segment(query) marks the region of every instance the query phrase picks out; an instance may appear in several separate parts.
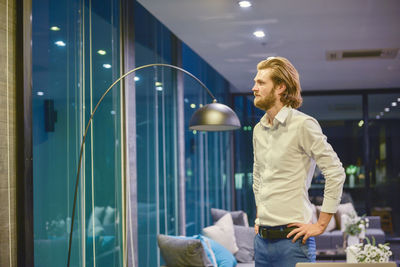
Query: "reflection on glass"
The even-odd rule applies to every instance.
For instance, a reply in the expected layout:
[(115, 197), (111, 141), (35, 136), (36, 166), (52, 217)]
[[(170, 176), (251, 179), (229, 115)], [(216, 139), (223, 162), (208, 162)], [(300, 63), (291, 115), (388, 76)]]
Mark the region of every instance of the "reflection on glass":
[[(211, 208), (232, 209), (231, 200), (231, 168), (230, 159), (232, 152), (230, 144), (231, 138), (231, 132), (206, 132), (190, 131), (188, 125), (191, 117), (197, 107), (201, 106), (211, 100), (205, 90), (196, 82), (191, 78), (186, 76), (184, 79), (184, 108), (185, 138), (186, 198), (186, 234), (189, 235), (199, 234), (203, 228), (212, 224), (212, 220), (210, 212)], [(211, 89), (218, 101), (222, 103), (229, 103), (228, 96), (229, 86), (225, 79), (221, 76), (187, 46), (183, 43), (182, 48), (182, 67), (187, 70), (204, 82), (207, 87)]]
[[(396, 94), (382, 94), (369, 96), (369, 114), (371, 121), (369, 126), (371, 173), (371, 194), (372, 201), (371, 214), (381, 216), (382, 225), (382, 229), (389, 234), (399, 234), (400, 230), (395, 222), (400, 220), (400, 211), (397, 203), (400, 203), (400, 152), (400, 109), (399, 105), (393, 105), (397, 99), (399, 99), (400, 93)], [(384, 110), (390, 106), (391, 107), (388, 111)], [(375, 117), (379, 114), (379, 118)]]
[[(58, 0), (44, 3), (32, 2), (33, 82), (34, 94), (32, 98), (33, 135), (34, 227), (34, 266), (47, 267), (67, 265), (68, 241), (71, 224), (72, 206), (80, 146), (85, 125), (91, 112), (104, 91), (119, 75), (119, 68), (114, 68), (113, 72), (105, 73), (103, 69), (95, 67), (105, 63), (98, 59), (98, 45), (110, 52), (106, 60), (119, 67), (120, 52), (119, 47), (119, 16), (119, 9), (117, 1), (100, 2), (90, 2)], [(119, 86), (116, 86), (99, 107), (87, 136), (75, 217), (72, 245), (71, 266), (122, 266), (122, 231), (121, 218), (122, 214), (121, 173), (121, 145), (120, 102)], [(116, 113), (110, 115), (110, 109)]]

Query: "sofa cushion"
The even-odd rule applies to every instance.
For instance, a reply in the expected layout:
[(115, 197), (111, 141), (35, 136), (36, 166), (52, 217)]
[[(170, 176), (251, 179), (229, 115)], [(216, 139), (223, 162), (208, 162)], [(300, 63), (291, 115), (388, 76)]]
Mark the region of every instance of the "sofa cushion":
[(368, 239), (372, 242), (372, 237), (374, 237), (376, 242), (376, 244), (384, 244), (385, 242), (385, 234), (383, 230), (381, 229), (373, 229), (367, 228), (365, 234)]
[(217, 222), (220, 218), (222, 218), (225, 214), (230, 213), (232, 217), (233, 223), (234, 225), (249, 226), (248, 221), (247, 214), (243, 211), (229, 211), (220, 209), (212, 208), (211, 209), (211, 214), (213, 219), (213, 223)]
[(195, 239), (187, 239), (181, 238), (165, 235), (160, 234), (157, 238), (161, 254), (167, 266), (206, 266), (208, 267), (213, 265), (207, 256), (202, 243), (201, 240)]
[(217, 262), (217, 266), (220, 267), (233, 267), (237, 265), (237, 262), (235, 258), (231, 252), (229, 251), (223, 246), (217, 242), (213, 240), (206, 237), (203, 238), (207, 239), (213, 251)]
[(254, 259), (254, 239), (255, 235), (254, 228), (252, 227), (239, 226), (235, 225), (234, 228), (236, 242), (239, 249), (234, 255), (237, 261), (240, 262), (252, 262)]
[(368, 220), (369, 220), (368, 225), (369, 225), (368, 228), (370, 228), (381, 229), (381, 225), (380, 218), (379, 216), (367, 216)]
[(236, 253), (239, 249), (237, 246), (234, 231), (233, 223), (232, 218), (230, 213), (227, 213), (213, 225), (203, 229), (203, 235), (212, 239), (220, 244), (230, 251), (232, 254)]
[(208, 238), (205, 237), (201, 235), (197, 235), (193, 236), (194, 239), (198, 239), (201, 240), (202, 243), (206, 253), (213, 266), (216, 267), (218, 266), (217, 263), (215, 255), (212, 249), (211, 244)]
[(324, 234), (317, 236), (315, 236), (316, 245), (316, 249), (319, 250), (327, 250), (332, 248), (331, 243), (331, 236), (330, 232), (325, 232)]
[(356, 212), (352, 203), (344, 203), (346, 204), (341, 204), (339, 205), (336, 213), (335, 216), (338, 227), (341, 228), (343, 225), (342, 220), (341, 222), (342, 215), (349, 215), (355, 213), (357, 213)]
[(343, 247), (343, 232), (342, 232), (339, 230), (335, 230), (330, 233), (331, 241), (331, 248), (334, 249), (341, 247)]

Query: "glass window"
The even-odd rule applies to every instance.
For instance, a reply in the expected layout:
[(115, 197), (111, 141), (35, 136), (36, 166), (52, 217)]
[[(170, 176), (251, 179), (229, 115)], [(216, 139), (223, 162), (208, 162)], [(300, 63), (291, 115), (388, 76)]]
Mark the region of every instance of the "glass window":
[[(203, 88), (192, 78), (185, 75), (184, 80), (185, 144), (186, 192), (186, 234), (189, 235), (199, 234), (203, 228), (212, 224), (212, 220), (210, 212), (211, 208), (221, 208), (229, 210), (232, 208), (231, 201), (231, 157), (232, 153), (231, 146), (231, 132), (199, 132), (189, 130), (189, 122), (191, 117), (195, 110), (203, 105), (210, 103), (212, 100)], [(186, 45), (182, 43), (182, 66), (201, 80), (212, 92), (219, 102), (229, 105), (228, 96), (229, 85), (224, 78), (220, 75)]]
[[(178, 235), (178, 211), (177, 207), (178, 187), (177, 121), (177, 102), (176, 71), (167, 67), (154, 67), (137, 71), (135, 75), (136, 79), (136, 96), (137, 164), (138, 247), (138, 266), (160, 266), (162, 261), (157, 244), (157, 234)], [(137, 67), (153, 63), (164, 63), (171, 64), (172, 59), (171, 38), (171, 32), (159, 22), (136, 1), (135, 6), (135, 25), (142, 25), (135, 28), (135, 61)]]
[(250, 224), (253, 226), (256, 215), (256, 208), (252, 184), (253, 186), (253, 146), (252, 139), (254, 126), (257, 124), (264, 114), (265, 112), (255, 107), (253, 103), (254, 96), (250, 95), (243, 95), (234, 97), (234, 107), (242, 124), (242, 128), (234, 133), (235, 137), (235, 151), (234, 155), (235, 159), (235, 173), (234, 171), (236, 202), (236, 209), (246, 211)]
[[(331, 95), (329, 96), (307, 96), (303, 97), (303, 104), (299, 110), (317, 119), (322, 129), (323, 133), (327, 136), (327, 140), (337, 154), (344, 167), (346, 174), (346, 178), (344, 186), (342, 201), (352, 201), (356, 209), (360, 215), (366, 213), (365, 200), (365, 171), (363, 154), (364, 152), (362, 110), (362, 97), (359, 95)], [(321, 205), (325, 180), (319, 168), (317, 166), (309, 193), (315, 205)]]
[(379, 94), (369, 95), (369, 116), (370, 122), (369, 127), (370, 149), (370, 163), (371, 167), (370, 171), (371, 181), (370, 186), (371, 188), (369, 196), (371, 200), (371, 215), (381, 215), (382, 227), (388, 234), (400, 233), (399, 224), (393, 223), (400, 221), (400, 149), (400, 93), (396, 94)]
[[(90, 1), (62, 1), (33, 2), (32, 28), (33, 54), (33, 136), (34, 226), (34, 250), (35, 266), (61, 266), (66, 264), (73, 201), (80, 148), (83, 134), (90, 115), (102, 94), (113, 81), (120, 76), (119, 63), (119, 3), (115, 1), (98, 3)], [(122, 233), (121, 154), (121, 146), (120, 97), (118, 84), (104, 99), (97, 112), (88, 133), (82, 160), (82, 166), (73, 233), (71, 266), (122, 266)]]

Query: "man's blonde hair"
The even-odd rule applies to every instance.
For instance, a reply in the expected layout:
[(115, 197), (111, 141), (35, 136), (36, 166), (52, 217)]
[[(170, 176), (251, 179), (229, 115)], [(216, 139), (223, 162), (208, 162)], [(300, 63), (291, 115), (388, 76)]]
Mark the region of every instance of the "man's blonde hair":
[(293, 108), (297, 108), (301, 106), (302, 102), (300, 81), (299, 80), (299, 75), (297, 71), (293, 65), (286, 58), (280, 57), (272, 57), (258, 63), (257, 68), (258, 70), (271, 69), (270, 77), (274, 84), (274, 86), (285, 84), (287, 89), (281, 94), (280, 101), (285, 105), (289, 106)]

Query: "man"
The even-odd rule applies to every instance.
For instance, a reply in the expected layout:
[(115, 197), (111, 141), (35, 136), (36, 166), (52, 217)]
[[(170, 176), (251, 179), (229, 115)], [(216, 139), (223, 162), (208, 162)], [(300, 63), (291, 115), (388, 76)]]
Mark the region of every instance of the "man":
[[(255, 247), (255, 258), (256, 266), (294, 267), (297, 262), (310, 262), (315, 261), (315, 241), (314, 237), (323, 233), (336, 210), (340, 202), (345, 175), (342, 165), (336, 154), (328, 143), (317, 121), (313, 118), (296, 110), (302, 103), (300, 82), (298, 72), (287, 59), (280, 57), (274, 57), (260, 62), (257, 67), (258, 71), (254, 80), (255, 84), (252, 90), (254, 94), (254, 105), (266, 112), (254, 129), (253, 136), (254, 157), (253, 186), (257, 209)], [(312, 213), (312, 206), (308, 197), (308, 192), (316, 163), (321, 170), (325, 177), (324, 199), (319, 218), (316, 223), (311, 223)]]

